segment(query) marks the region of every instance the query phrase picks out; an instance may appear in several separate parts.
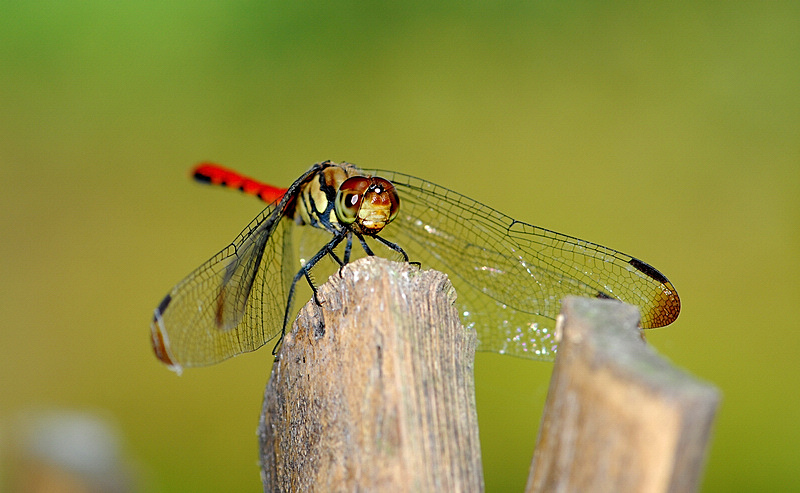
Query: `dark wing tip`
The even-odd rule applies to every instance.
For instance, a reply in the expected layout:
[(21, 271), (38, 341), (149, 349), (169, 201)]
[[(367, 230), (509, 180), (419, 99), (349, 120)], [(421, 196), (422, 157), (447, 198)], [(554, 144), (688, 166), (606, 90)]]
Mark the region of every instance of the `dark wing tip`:
[(167, 294), (162, 300), (159, 304), (156, 310), (158, 316), (160, 317), (166, 310), (172, 299), (171, 294)]
[(631, 258), (629, 264), (640, 272), (660, 284), (659, 291), (654, 298), (652, 307), (648, 313), (643, 314), (642, 326), (645, 328), (659, 328), (670, 324), (676, 320), (680, 312), (681, 304), (680, 299), (675, 288), (663, 274), (655, 268), (648, 264), (635, 258)]
[(151, 345), (156, 356), (161, 362), (165, 364), (172, 370), (180, 375), (182, 368), (175, 360), (172, 356), (169, 347), (169, 340), (166, 333), (162, 317), (172, 299), (169, 293), (154, 311), (154, 315), (151, 324)]
[(665, 284), (669, 283), (668, 279), (656, 269), (650, 265), (642, 261), (635, 258), (631, 258), (629, 264), (644, 274), (660, 283)]

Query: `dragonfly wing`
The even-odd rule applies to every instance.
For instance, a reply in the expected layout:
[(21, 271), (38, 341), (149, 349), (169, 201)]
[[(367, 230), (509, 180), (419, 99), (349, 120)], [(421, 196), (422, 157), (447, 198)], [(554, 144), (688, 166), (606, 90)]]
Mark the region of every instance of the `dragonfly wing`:
[(552, 360), (556, 349), (553, 331), (562, 298), (570, 294), (594, 297), (609, 297), (638, 305), (642, 311), (642, 327), (664, 326), (676, 318), (680, 303), (676, 292), (668, 280), (649, 265), (612, 249), (516, 221), (500, 212), (457, 193), (429, 182), (395, 172), (370, 171), (393, 182), (401, 199), (400, 211), (395, 221), (382, 231), (381, 236), (399, 244), (413, 260), (448, 273), (458, 295), (457, 302), (465, 324), (476, 327), (479, 341), (478, 349), (535, 359)]
[(287, 294), (285, 271), (292, 257), (283, 255), (285, 240), (292, 221), (284, 220), (270, 206), (251, 222), (233, 243), (203, 264), (172, 289), (156, 310), (151, 328), (153, 345), (157, 355), (174, 369), (212, 364), (244, 352), (255, 350), (277, 335), (281, 330)]

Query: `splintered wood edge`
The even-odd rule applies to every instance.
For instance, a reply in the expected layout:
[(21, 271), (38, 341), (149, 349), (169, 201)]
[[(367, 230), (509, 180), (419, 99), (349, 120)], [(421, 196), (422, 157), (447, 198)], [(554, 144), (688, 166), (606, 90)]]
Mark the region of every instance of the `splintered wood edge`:
[(591, 486), (601, 490), (677, 492), (695, 491), (699, 484), (714, 416), (720, 399), (719, 391), (714, 387), (673, 366), (645, 343), (638, 327), (638, 308), (611, 300), (568, 297), (564, 302), (557, 332), (561, 339), (529, 477), (527, 491), (580, 491)]
[(262, 473), (266, 489), (371, 490), (411, 491), (433, 489), (480, 491), (483, 487), (474, 392), (473, 372), (476, 332), (462, 328), (454, 304), (455, 294), (445, 274), (379, 258), (366, 258), (347, 265), (318, 290), (321, 306), (311, 301), (303, 309), (278, 352), (267, 389), (259, 428), (262, 456)]
[(595, 365), (612, 367), (622, 376), (627, 377), (665, 395), (685, 396), (698, 395), (703, 396), (718, 395), (718, 390), (712, 385), (702, 381), (672, 364), (645, 342), (642, 329), (638, 327), (640, 316), (637, 307), (612, 300), (605, 300), (570, 296), (565, 299), (562, 305), (563, 323), (566, 328), (563, 332), (561, 347), (565, 344), (579, 344), (589, 350)]

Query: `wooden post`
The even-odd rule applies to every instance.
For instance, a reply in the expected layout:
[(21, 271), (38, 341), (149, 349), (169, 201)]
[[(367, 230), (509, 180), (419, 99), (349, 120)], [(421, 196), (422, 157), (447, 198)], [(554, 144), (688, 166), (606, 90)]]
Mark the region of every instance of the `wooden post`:
[(675, 493), (696, 491), (700, 483), (712, 422), (720, 398), (717, 389), (675, 368), (645, 344), (638, 328), (638, 308), (613, 301), (570, 297), (564, 302), (557, 330), (561, 337), (526, 492), (582, 492), (586, 491)]
[(287, 334), (277, 356), (265, 394), (259, 429), (262, 475), (265, 491), (483, 491), (483, 484), (474, 391), (473, 370), (476, 332), (462, 328), (454, 305), (455, 294), (445, 275), (434, 271), (420, 271), (417, 267), (373, 257), (351, 263), (319, 289), (320, 306), (311, 301), (303, 308), (291, 334)]

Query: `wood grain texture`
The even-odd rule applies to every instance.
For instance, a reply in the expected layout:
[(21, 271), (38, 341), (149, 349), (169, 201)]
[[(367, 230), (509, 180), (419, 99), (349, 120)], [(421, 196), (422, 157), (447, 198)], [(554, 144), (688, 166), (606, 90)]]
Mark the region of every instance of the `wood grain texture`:
[(674, 367), (645, 344), (638, 325), (638, 308), (613, 301), (570, 297), (565, 300), (557, 330), (561, 338), (527, 486), (529, 492), (689, 492), (696, 491), (699, 486), (714, 417), (720, 397), (717, 389)]
[(474, 391), (473, 370), (476, 337), (474, 332), (463, 328), (453, 305), (455, 295), (445, 274), (373, 257), (353, 262), (318, 289), (321, 306), (309, 301), (279, 350), (265, 394), (259, 431), (262, 475), (266, 491), (483, 491), (483, 484)]

